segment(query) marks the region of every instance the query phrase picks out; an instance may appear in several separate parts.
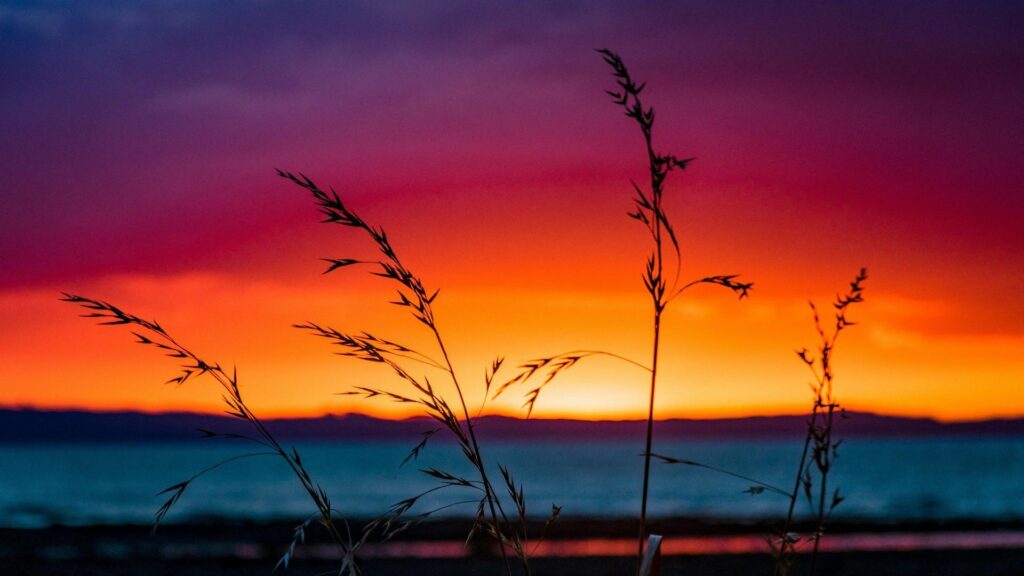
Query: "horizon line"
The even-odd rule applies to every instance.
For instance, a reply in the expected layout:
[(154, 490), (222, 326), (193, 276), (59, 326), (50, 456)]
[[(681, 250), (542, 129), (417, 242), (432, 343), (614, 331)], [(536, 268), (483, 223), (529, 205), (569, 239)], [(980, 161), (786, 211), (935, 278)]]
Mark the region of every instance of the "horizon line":
[[(79, 406), (46, 407), (27, 404), (0, 404), (0, 411), (30, 411), (54, 413), (124, 414), (128, 413), (152, 416), (189, 414), (205, 416), (230, 417), (221, 411), (210, 411), (199, 409), (152, 410), (141, 408), (105, 408), (97, 409)], [(957, 419), (945, 419), (930, 415), (919, 415), (882, 412), (869, 409), (847, 409), (846, 413), (879, 417), (918, 420), (928, 420), (943, 424), (977, 423), (1004, 420), (1024, 420), (1024, 414), (1012, 415), (995, 415)], [(386, 421), (400, 422), (430, 418), (422, 415), (400, 416), (375, 415), (370, 413), (357, 411), (339, 412), (324, 411), (298, 414), (273, 414), (263, 417), (267, 420), (315, 420), (325, 418), (354, 416)], [(702, 421), (744, 420), (759, 418), (782, 418), (807, 416), (806, 412), (773, 412), (771, 413), (754, 413), (737, 416), (733, 415), (713, 416), (697, 416), (675, 415), (655, 418), (655, 422), (679, 421), (677, 420)], [(629, 422), (646, 421), (644, 417), (606, 417), (584, 418), (566, 415), (559, 416), (527, 417), (501, 412), (481, 414), (480, 417), (495, 417), (526, 421)]]

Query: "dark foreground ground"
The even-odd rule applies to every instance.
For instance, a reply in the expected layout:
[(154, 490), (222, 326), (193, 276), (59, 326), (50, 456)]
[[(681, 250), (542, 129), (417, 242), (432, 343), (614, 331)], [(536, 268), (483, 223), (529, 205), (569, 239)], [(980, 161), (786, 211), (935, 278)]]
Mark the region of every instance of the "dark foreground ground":
[[(0, 575), (53, 575), (100, 576), (142, 575), (211, 576), (269, 575), (290, 540), (291, 525), (286, 523), (259, 524), (212, 521), (194, 524), (165, 526), (153, 537), (146, 526), (53, 527), (35, 530), (0, 529)], [(1024, 546), (986, 548), (827, 552), (819, 561), (821, 575), (965, 576), (969, 575), (1024, 576)], [(445, 575), (498, 575), (504, 573), (498, 559), (483, 546), (464, 548), (458, 544), (467, 527), (461, 522), (440, 522), (414, 528), (396, 548), (377, 548), (359, 562), (366, 576)], [(745, 553), (690, 553), (663, 558), (661, 574), (682, 576), (771, 574), (771, 560), (766, 552)], [(573, 557), (535, 557), (531, 563), (534, 575), (582, 576), (629, 575), (635, 570), (635, 560), (629, 556), (589, 556)], [(1024, 524), (941, 524), (895, 525), (834, 524), (834, 534), (869, 533), (883, 536), (907, 533), (962, 534), (1024, 531)], [(635, 528), (632, 522), (581, 520), (566, 520), (557, 529), (554, 542), (587, 539), (598, 541), (629, 538)], [(767, 533), (768, 526), (742, 525), (675, 520), (656, 523), (654, 529), (665, 534), (743, 538)], [(306, 575), (338, 572), (332, 549), (314, 536), (308, 546), (300, 547), (287, 573)], [(806, 557), (801, 557), (793, 576), (806, 573)], [(409, 557), (413, 554), (437, 555), (441, 558)]]
[[(1024, 574), (1024, 550), (979, 551), (965, 552), (897, 552), (826, 555), (818, 573), (827, 575), (898, 576), (918, 575), (941, 576), (965, 575), (1006, 576)], [(231, 576), (272, 574), (273, 562), (233, 560), (227, 561), (191, 560), (73, 561), (50, 561), (42, 562), (16, 559), (4, 562), (1, 573), (13, 575), (70, 575), (81, 576), (120, 575)], [(504, 574), (500, 563), (489, 558), (464, 560), (380, 559), (360, 563), (365, 574), (386, 576), (443, 575), (458, 576)], [(670, 556), (663, 561), (661, 574), (682, 576), (771, 574), (771, 568), (765, 557), (757, 555)], [(631, 558), (575, 558), (540, 559), (532, 562), (535, 575), (628, 576), (635, 573), (635, 563)], [(322, 561), (295, 563), (286, 571), (275, 572), (306, 575), (337, 573), (337, 563)]]

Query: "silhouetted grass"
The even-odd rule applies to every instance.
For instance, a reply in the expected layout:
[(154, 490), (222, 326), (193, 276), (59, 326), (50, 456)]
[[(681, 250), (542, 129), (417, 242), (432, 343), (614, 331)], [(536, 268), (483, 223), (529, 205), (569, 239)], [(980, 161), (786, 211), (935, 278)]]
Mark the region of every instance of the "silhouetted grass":
[[(207, 430), (199, 430), (206, 439), (218, 437), (250, 441), (266, 449), (229, 458), (203, 469), (185, 480), (167, 488), (158, 494), (169, 496), (155, 515), (154, 530), (183, 495), (191, 483), (212, 470), (241, 459), (260, 456), (273, 456), (281, 458), (289, 467), (313, 502), (318, 512), (312, 518), (317, 518), (337, 547), (342, 560), (339, 574), (346, 573), (354, 576), (361, 573), (355, 560), (355, 552), (361, 542), (354, 539), (347, 522), (332, 505), (331, 500), (325, 490), (311, 478), (297, 449), (284, 447), (249, 407), (242, 396), (236, 367), (229, 374), (219, 363), (206, 361), (176, 340), (157, 322), (143, 319), (104, 301), (65, 293), (62, 300), (82, 307), (89, 311), (82, 317), (99, 319), (101, 325), (121, 325), (130, 327), (137, 343), (155, 348), (167, 356), (180, 362), (178, 373), (166, 382), (179, 386), (204, 375), (211, 377), (222, 389), (222, 400), (227, 407), (226, 414), (249, 423), (254, 435), (236, 434), (223, 434)], [(305, 531), (312, 519), (311, 517), (296, 528), (290, 545), (279, 561), (279, 565), (288, 566), (296, 544), (305, 539)], [(334, 521), (337, 516), (341, 520), (343, 532)]]
[[(432, 349), (422, 350), (365, 331), (347, 332), (314, 321), (294, 325), (334, 345), (339, 355), (383, 366), (402, 384), (397, 389), (378, 385), (359, 386), (342, 393), (414, 405), (435, 422), (400, 464), (416, 460), (438, 432), (449, 432), (473, 472), (469, 477), (430, 467), (419, 471), (437, 482), (433, 487), (397, 502), (355, 536), (320, 485), (311, 478), (297, 449), (283, 447), (244, 401), (235, 368), (229, 373), (217, 363), (207, 362), (174, 339), (161, 325), (128, 313), (104, 301), (65, 293), (63, 300), (86, 308), (85, 317), (98, 318), (101, 324), (130, 326), (138, 343), (152, 347), (180, 362), (178, 373), (167, 382), (180, 386), (200, 376), (210, 376), (220, 385), (228, 414), (249, 424), (253, 434), (227, 434), (202, 430), (203, 437), (240, 439), (256, 443), (262, 449), (225, 459), (162, 491), (168, 497), (155, 515), (154, 530), (194, 481), (213, 469), (247, 457), (268, 456), (283, 458), (313, 502), (317, 512), (296, 527), (278, 566), (286, 567), (314, 519), (327, 530), (341, 557), (340, 573), (361, 574), (355, 558), (358, 548), (372, 538), (388, 540), (444, 509), (468, 505), (476, 507), (467, 542), (482, 533), (496, 542), (506, 575), (514, 573), (510, 550), (524, 574), (529, 575), (531, 544), (536, 546), (562, 511), (555, 505), (534, 543), (527, 535), (527, 503), (523, 487), (503, 464), (495, 464), (501, 480), (495, 485), (476, 434), (475, 422), (432, 306), (440, 292), (431, 288), (400, 259), (383, 227), (368, 223), (344, 203), (337, 191), (321, 188), (305, 175), (278, 170), (277, 174), (310, 194), (326, 223), (356, 230), (378, 250), (376, 259), (328, 258), (325, 273), (362, 265), (397, 289), (393, 304), (409, 313), (430, 336)], [(843, 412), (834, 397), (832, 359), (839, 334), (853, 324), (845, 318), (850, 305), (861, 302), (866, 270), (859, 271), (846, 294), (836, 298), (834, 327), (826, 332), (813, 301), (811, 307), (820, 342), (816, 354), (803, 349), (797, 353), (814, 375), (814, 401), (792, 491), (717, 467), (652, 451), (663, 315), (672, 303), (689, 289), (703, 284), (725, 287), (743, 300), (754, 286), (732, 274), (714, 275), (683, 282), (680, 241), (664, 206), (665, 185), (670, 173), (685, 170), (694, 159), (659, 153), (653, 143), (655, 112), (640, 99), (646, 84), (635, 81), (620, 57), (610, 50), (597, 50), (612, 71), (618, 88), (607, 92), (641, 133), (650, 180), (642, 186), (631, 181), (634, 194), (628, 216), (643, 225), (650, 237), (650, 249), (641, 278), (651, 303), (652, 341), (650, 365), (604, 350), (575, 350), (523, 362), (509, 378), (497, 380), (505, 361), (500, 356), (484, 369), (482, 404), (474, 411), (479, 416), (487, 401), (512, 387), (533, 382), (523, 401), (529, 417), (542, 392), (556, 377), (586, 358), (605, 357), (625, 362), (648, 372), (649, 388), (638, 533), (637, 569), (640, 573), (647, 532), (647, 510), (652, 458), (667, 464), (701, 468), (749, 482), (749, 494), (773, 493), (788, 500), (787, 514), (779, 531), (771, 540), (776, 576), (788, 576), (797, 546), (811, 541), (810, 574), (815, 573), (819, 547), (829, 515), (844, 500), (837, 488), (829, 487), (829, 478), (840, 442), (834, 436), (835, 417)], [(799, 494), (806, 495), (816, 529), (808, 537), (791, 533)], [(424, 497), (442, 490), (467, 491), (471, 496), (425, 511), (416, 508)], [(439, 376), (450, 383), (455, 396), (450, 398), (430, 380)]]
[[(405, 461), (415, 459), (438, 430), (446, 430), (453, 435), (461, 452), (476, 472), (476, 478), (471, 479), (431, 468), (421, 471), (439, 482), (434, 488), (396, 503), (385, 517), (371, 523), (366, 534), (378, 531), (386, 540), (441, 509), (468, 503), (477, 504), (475, 520), (467, 541), (479, 531), (492, 537), (498, 544), (507, 575), (513, 573), (505, 549), (509, 547), (518, 559), (525, 575), (530, 573), (528, 542), (526, 531), (526, 502), (522, 484), (517, 484), (507, 468), (498, 464), (506, 494), (515, 508), (507, 514), (505, 505), (490, 477), (475, 430), (475, 423), (437, 321), (433, 305), (440, 291), (425, 288), (424, 282), (405, 265), (394, 249), (383, 227), (370, 225), (346, 205), (334, 190), (323, 190), (308, 177), (278, 170), (278, 175), (309, 192), (324, 218), (323, 222), (355, 229), (366, 236), (380, 253), (377, 260), (365, 261), (348, 258), (325, 259), (329, 264), (326, 273), (356, 265), (370, 266), (371, 273), (397, 285), (397, 297), (391, 303), (410, 313), (428, 332), (436, 345), (435, 356), (365, 332), (347, 333), (311, 321), (295, 326), (327, 340), (341, 349), (340, 355), (386, 366), (406, 387), (402, 392), (375, 386), (358, 387), (346, 393), (371, 398), (382, 398), (419, 407), (440, 426), (425, 432), (422, 441), (414, 447)], [(419, 513), (411, 518), (405, 517), (423, 496), (446, 488), (455, 488), (477, 493), (475, 499), (458, 501), (440, 508)], [(456, 393), (455, 402), (451, 402), (432, 384), (428, 375), (414, 374), (409, 365), (410, 361), (425, 370), (442, 373), (452, 384)], [(499, 357), (485, 370), (483, 399), (485, 403), (504, 360)], [(549, 523), (558, 517), (560, 509), (553, 505)]]
[(717, 285), (730, 289), (742, 299), (748, 296), (753, 284), (739, 281), (734, 274), (703, 277), (684, 283), (680, 281), (682, 269), (680, 243), (671, 220), (665, 210), (663, 201), (666, 181), (671, 172), (685, 170), (694, 159), (658, 152), (653, 145), (655, 110), (643, 103), (641, 96), (646, 83), (635, 81), (620, 56), (608, 49), (600, 49), (599, 53), (612, 70), (618, 88), (606, 91), (612, 100), (639, 129), (648, 162), (649, 181), (645, 187), (631, 180), (634, 193), (633, 208), (627, 215), (642, 224), (650, 235), (651, 253), (647, 259), (643, 274), (643, 283), (652, 305), (652, 359), (649, 367), (613, 353), (601, 351), (569, 352), (532, 360), (520, 365), (520, 371), (497, 390), (498, 395), (510, 386), (525, 383), (540, 372), (547, 371), (545, 380), (526, 393), (526, 405), (530, 413), (544, 387), (555, 377), (584, 358), (597, 355), (605, 355), (624, 360), (649, 372), (650, 376), (641, 501), (639, 519), (637, 569), (639, 573), (647, 534), (646, 524), (655, 406), (655, 393), (658, 376), (662, 321), (663, 314), (670, 304), (690, 288), (703, 284)]
[[(793, 552), (797, 545), (808, 540), (813, 543), (810, 564), (810, 576), (815, 574), (820, 543), (824, 534), (826, 519), (844, 499), (838, 487), (834, 488), (830, 498), (828, 479), (841, 442), (834, 439), (835, 416), (838, 410), (840, 417), (846, 417), (840, 405), (835, 399), (833, 387), (835, 377), (832, 361), (839, 335), (847, 328), (854, 325), (846, 316), (852, 305), (863, 301), (863, 284), (867, 279), (867, 271), (863, 267), (851, 282), (846, 293), (837, 297), (834, 303), (834, 324), (830, 332), (823, 327), (819, 312), (813, 301), (809, 302), (819, 342), (815, 354), (804, 347), (796, 353), (813, 375), (811, 386), (813, 401), (800, 460), (797, 469), (785, 521), (779, 533), (771, 540), (776, 576), (789, 575), (794, 559)], [(815, 519), (815, 532), (807, 537), (791, 533), (796, 504), (802, 489)]]

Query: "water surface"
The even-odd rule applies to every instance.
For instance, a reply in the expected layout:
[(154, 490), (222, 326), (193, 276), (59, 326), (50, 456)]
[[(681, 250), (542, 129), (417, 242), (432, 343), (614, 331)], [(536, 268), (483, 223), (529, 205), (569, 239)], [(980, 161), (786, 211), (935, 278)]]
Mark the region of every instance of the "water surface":
[[(1024, 438), (918, 439), (853, 440), (843, 444), (831, 485), (838, 486), (846, 499), (834, 515), (876, 521), (973, 519), (988, 520), (1024, 519)], [(0, 526), (40, 526), (49, 524), (148, 523), (163, 500), (155, 493), (212, 464), (250, 449), (247, 444), (198, 442), (178, 444), (0, 445)], [(634, 517), (638, 509), (642, 460), (635, 442), (552, 443), (506, 441), (485, 446), (488, 465), (505, 464), (525, 486), (530, 516), (543, 517), (556, 502), (568, 516)], [(438, 443), (427, 448), (419, 460), (399, 466), (413, 444), (401, 442), (311, 443), (297, 446), (315, 478), (329, 491), (337, 508), (352, 517), (368, 517), (384, 512), (389, 505), (437, 484), (416, 469), (430, 466), (459, 474), (471, 473), (452, 444)], [(312, 511), (307, 497), (281, 460), (257, 457), (231, 463), (194, 482), (166, 521), (184, 521), (207, 515), (261, 520), (306, 518)], [(691, 516), (730, 519), (770, 519), (784, 515), (786, 500), (774, 494), (744, 494), (749, 483), (701, 469), (655, 463), (652, 470), (651, 516)], [(720, 440), (659, 443), (655, 451), (728, 469), (790, 490), (801, 445), (792, 440)], [(425, 497), (421, 511), (475, 497), (473, 490), (450, 488)], [(448, 507), (441, 515), (471, 516), (473, 504)]]

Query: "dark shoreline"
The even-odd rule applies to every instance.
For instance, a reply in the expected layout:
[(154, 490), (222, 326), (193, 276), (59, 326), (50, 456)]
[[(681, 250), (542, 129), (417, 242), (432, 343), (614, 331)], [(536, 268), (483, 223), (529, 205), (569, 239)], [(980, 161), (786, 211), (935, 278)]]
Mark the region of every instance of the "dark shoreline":
[[(149, 526), (133, 525), (59, 526), (37, 529), (0, 528), (0, 564), (11, 574), (74, 575), (187, 574), (196, 576), (269, 574), (290, 540), (293, 522), (254, 523), (213, 519), (163, 526), (152, 536)], [(824, 557), (825, 574), (836, 576), (859, 574), (928, 575), (1024, 575), (1024, 546), (981, 547), (916, 550), (864, 550), (828, 553)], [(399, 553), (369, 553), (361, 563), (368, 575), (445, 574), (500, 574), (496, 558), (486, 543), (460, 545), (469, 526), (465, 520), (440, 520), (416, 526), (400, 537)], [(1024, 521), (990, 522), (960, 521), (886, 524), (858, 522), (832, 523), (829, 533), (839, 539), (844, 535), (871, 534), (885, 538), (902, 534), (1024, 534)], [(736, 553), (685, 553), (665, 557), (663, 574), (709, 575), (770, 573), (771, 560), (764, 545), (763, 551)], [(761, 538), (770, 532), (772, 524), (721, 522), (677, 518), (652, 521), (651, 530), (672, 537)], [(599, 553), (575, 557), (555, 556), (534, 558), (535, 574), (584, 575), (629, 574), (634, 560), (626, 555), (603, 556)], [(554, 544), (583, 539), (631, 539), (635, 534), (634, 520), (567, 518), (550, 534)], [(332, 551), (313, 530), (308, 545), (299, 548), (290, 571), (309, 575), (337, 568)], [(411, 557), (409, 550), (451, 549), (460, 554), (433, 558)]]
[[(198, 428), (223, 433), (244, 433), (248, 431), (244, 423), (224, 415), (193, 413), (92, 412), (80, 410), (53, 411), (0, 408), (0, 443), (172, 442), (198, 439)], [(418, 441), (423, 431), (433, 426), (430, 420), (423, 417), (398, 420), (382, 419), (355, 413), (307, 418), (272, 418), (264, 420), (280, 439), (291, 441), (343, 441), (360, 442), (385, 440)], [(845, 438), (899, 438), (922, 437), (963, 438), (981, 437), (990, 438), (1024, 436), (1024, 417), (957, 422), (942, 422), (929, 418), (882, 415), (864, 412), (849, 412), (840, 425)], [(596, 439), (634, 440), (643, 438), (646, 422), (641, 420), (524, 419), (501, 416), (481, 416), (477, 423), (481, 437), (491, 440), (509, 439), (524, 440), (592, 441)], [(806, 415), (788, 415), (706, 419), (664, 419), (657, 422), (659, 439), (770, 439), (802, 438), (806, 430)]]

